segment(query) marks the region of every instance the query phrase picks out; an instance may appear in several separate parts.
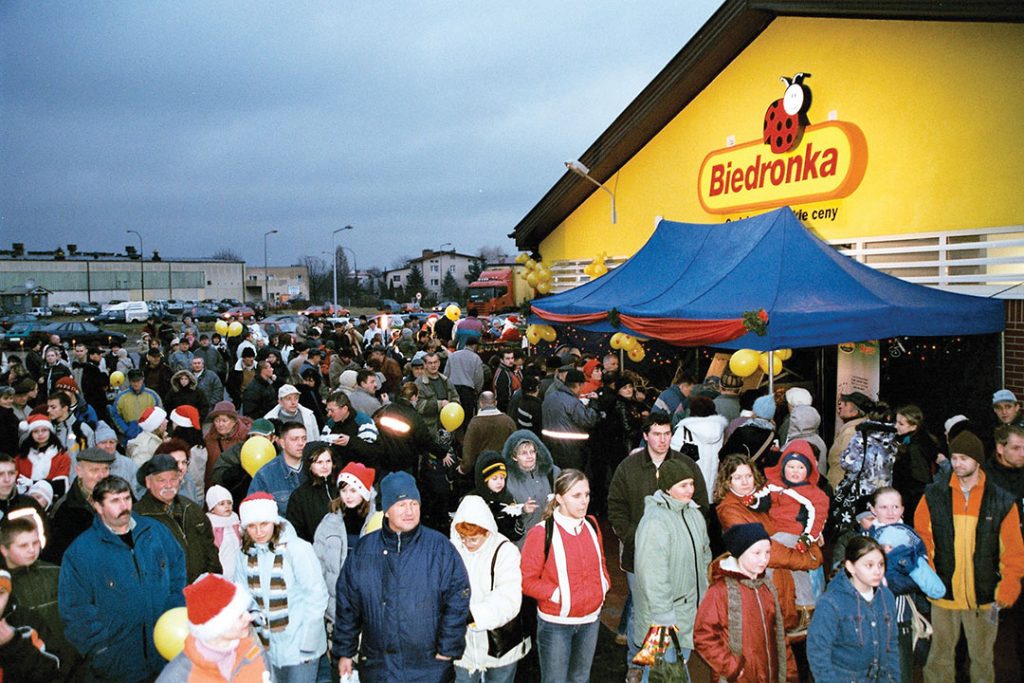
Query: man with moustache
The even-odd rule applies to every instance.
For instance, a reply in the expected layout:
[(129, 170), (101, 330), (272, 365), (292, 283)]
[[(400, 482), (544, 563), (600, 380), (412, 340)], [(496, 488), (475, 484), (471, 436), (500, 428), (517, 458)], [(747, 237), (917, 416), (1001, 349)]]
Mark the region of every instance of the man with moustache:
[(134, 683), (153, 680), (167, 663), (153, 645), (153, 629), (158, 618), (167, 610), (184, 605), (185, 560), (183, 551), (168, 530), (157, 521), (132, 514), (132, 494), (128, 482), (116, 476), (109, 476), (97, 483), (92, 492), (92, 505), (96, 512), (92, 526), (77, 538), (65, 554), (61, 567), (58, 592), (58, 607), (63, 623), (74, 626), (66, 631), (67, 640), (86, 658), (89, 680)]

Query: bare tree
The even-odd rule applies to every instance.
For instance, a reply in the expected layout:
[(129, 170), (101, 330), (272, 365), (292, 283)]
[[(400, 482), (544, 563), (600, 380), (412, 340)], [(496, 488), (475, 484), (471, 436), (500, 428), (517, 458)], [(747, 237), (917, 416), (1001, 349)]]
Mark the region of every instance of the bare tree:
[(210, 258), (215, 260), (232, 261), (240, 262), (244, 261), (238, 253), (238, 252), (231, 248), (223, 247), (213, 253)]

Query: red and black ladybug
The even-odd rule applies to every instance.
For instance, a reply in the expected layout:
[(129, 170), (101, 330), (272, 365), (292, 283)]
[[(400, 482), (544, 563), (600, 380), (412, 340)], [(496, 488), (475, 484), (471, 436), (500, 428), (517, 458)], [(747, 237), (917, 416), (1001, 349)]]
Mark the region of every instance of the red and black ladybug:
[(776, 153), (788, 152), (798, 145), (803, 129), (809, 122), (806, 115), (811, 103), (811, 90), (803, 83), (803, 79), (811, 76), (811, 73), (796, 73), (792, 80), (785, 77), (779, 79), (787, 85), (784, 96), (771, 104), (766, 111), (764, 118), (763, 141), (771, 146), (771, 150)]

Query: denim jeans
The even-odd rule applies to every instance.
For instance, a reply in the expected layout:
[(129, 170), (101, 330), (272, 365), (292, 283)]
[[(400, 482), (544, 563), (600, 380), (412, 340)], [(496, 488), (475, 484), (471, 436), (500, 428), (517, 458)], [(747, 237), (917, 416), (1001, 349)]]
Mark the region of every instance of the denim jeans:
[(518, 662), (514, 662), (504, 666), (475, 671), (471, 673), (466, 669), (456, 666), (455, 669), (455, 679), (456, 683), (513, 683), (515, 679)]
[(596, 647), (600, 623), (599, 619), (583, 624), (561, 624), (549, 622), (539, 616), (537, 643), (538, 653), (543, 683), (588, 683), (590, 676), (590, 670)]
[[(631, 606), (625, 632), (627, 637), (627, 651), (626, 662), (627, 668), (639, 668), (633, 663), (633, 659), (639, 651), (643, 643), (635, 643), (633, 637), (634, 617), (635, 611)], [(636, 591), (636, 576), (634, 572), (625, 572), (630, 596)]]
[(319, 657), (300, 664), (280, 667), (273, 666), (274, 680), (278, 683), (316, 683), (320, 661)]

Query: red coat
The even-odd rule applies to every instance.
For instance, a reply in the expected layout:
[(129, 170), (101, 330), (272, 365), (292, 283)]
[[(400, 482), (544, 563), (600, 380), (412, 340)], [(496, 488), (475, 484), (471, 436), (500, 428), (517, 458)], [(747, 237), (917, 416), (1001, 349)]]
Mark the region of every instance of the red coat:
[[(827, 494), (817, 486), (820, 476), (816, 462), (816, 457), (807, 441), (801, 439), (788, 443), (782, 456), (777, 464), (764, 470), (766, 478), (771, 485), (785, 489), (796, 496), (773, 490), (771, 494), (771, 505), (770, 516), (774, 523), (774, 531), (800, 535), (807, 532), (813, 539), (820, 536), (828, 516), (830, 501)], [(806, 483), (795, 486), (788, 485), (783, 478), (783, 465), (786, 455), (793, 452), (803, 455), (810, 465)], [(804, 513), (804, 507), (813, 508)], [(802, 503), (801, 498), (807, 501)]]
[[(775, 585), (784, 614), (786, 629), (796, 628), (799, 619), (795, 603), (795, 588), (790, 570), (813, 570), (822, 565), (822, 556), (820, 548), (816, 545), (803, 553), (771, 540), (771, 554), (769, 566), (774, 569), (772, 580)], [(737, 524), (758, 522), (762, 524), (770, 536), (777, 530), (768, 513), (758, 512), (747, 507), (739, 497), (730, 491), (716, 504), (716, 511), (723, 531)]]
[[(603, 552), (603, 542), (599, 527), (593, 523), (597, 541), (596, 547), (589, 523), (581, 521), (578, 534), (573, 534), (556, 522), (552, 533), (560, 536), (566, 562), (564, 578), (560, 581), (556, 543), (553, 537), (546, 562), (544, 558), (545, 526), (543, 521), (530, 529), (523, 548), (521, 561), (523, 592), (536, 600), (543, 619), (558, 623), (586, 623), (593, 620), (587, 617), (598, 614), (602, 606), (610, 581)], [(557, 588), (560, 594), (558, 603), (551, 599)], [(562, 608), (567, 591), (569, 595), (569, 604)], [(568, 592), (564, 582), (567, 578)]]
[[(697, 651), (712, 670), (714, 677), (744, 683), (778, 683), (780, 669), (778, 652), (780, 636), (785, 658), (785, 681), (799, 681), (792, 652), (784, 636), (776, 630), (777, 610), (766, 577), (753, 580), (738, 572), (729, 570), (735, 561), (730, 557), (716, 559), (711, 566), (711, 583), (704, 599), (699, 606), (694, 628), (694, 644)], [(730, 629), (727, 577), (735, 580), (741, 597), (739, 621), (742, 627), (741, 652), (737, 655), (732, 652), (729, 639)]]

